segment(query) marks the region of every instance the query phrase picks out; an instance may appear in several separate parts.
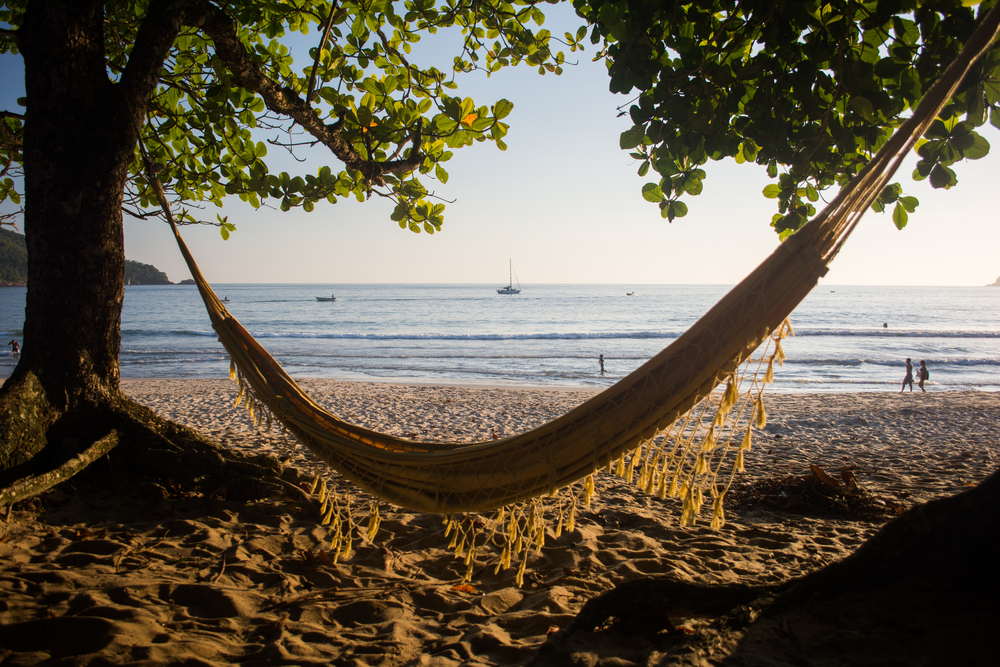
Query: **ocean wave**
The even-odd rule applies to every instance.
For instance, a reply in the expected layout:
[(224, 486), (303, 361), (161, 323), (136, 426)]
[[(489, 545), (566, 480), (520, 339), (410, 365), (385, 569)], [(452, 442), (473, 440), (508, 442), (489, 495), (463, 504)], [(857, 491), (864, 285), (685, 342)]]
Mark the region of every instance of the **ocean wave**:
[[(318, 352), (296, 350), (294, 351), (274, 351), (273, 356), (280, 361), (291, 359), (314, 360), (318, 363), (329, 361), (392, 359), (423, 360), (438, 362), (448, 360), (486, 362), (495, 361), (515, 361), (520, 360), (531, 361), (550, 360), (555, 362), (564, 361), (585, 361), (596, 362), (596, 354), (580, 354), (545, 352), (535, 354), (523, 353), (512, 354), (472, 353), (426, 350), (399, 352), (376, 352), (365, 350), (338, 352)], [(648, 360), (650, 355), (604, 355), (607, 361), (632, 362), (638, 364)]]
[[(818, 358), (810, 359), (796, 358), (789, 356), (784, 361), (784, 366), (791, 368), (800, 367), (823, 368), (852, 367), (859, 367), (863, 365), (869, 365), (893, 367), (903, 367), (903, 357), (888, 359), (864, 358)], [(979, 366), (1000, 366), (1000, 358), (950, 358), (936, 359), (925, 356), (924, 360), (928, 366), (943, 368), (950, 366), (972, 367)], [(918, 365), (919, 360), (914, 362), (914, 366)], [(776, 367), (775, 372), (779, 372)]]
[[(655, 331), (596, 333), (575, 333), (488, 334), (404, 333), (329, 333), (307, 332), (279, 332), (257, 331), (251, 333), (255, 339), (299, 339), (360, 340), (387, 341), (396, 340), (438, 341), (505, 341), (528, 340), (602, 340), (625, 339), (676, 339), (684, 332), (659, 332)], [(159, 332), (130, 331), (129, 335), (170, 335), (204, 337), (217, 337), (217, 333), (210, 330), (185, 330), (183, 331)]]
[(194, 358), (211, 358), (219, 356), (224, 356), (228, 357), (228, 353), (220, 344), (217, 348), (209, 349), (171, 348), (167, 347), (151, 348), (124, 348), (120, 350), (120, 356), (150, 357), (181, 358), (186, 356), (190, 356)]
[[(373, 364), (362, 367), (337, 369), (342, 373), (380, 378), (421, 378), (425, 380), (466, 381), (490, 384), (514, 383), (577, 386), (584, 385), (609, 386), (622, 377), (606, 374), (549, 370), (532, 371), (523, 369), (483, 368), (470, 369), (458, 367), (414, 366), (387, 364)], [(291, 366), (290, 372), (306, 377), (321, 369), (311, 368), (298, 368)], [(326, 377), (321, 373), (316, 377)]]
[[(386, 333), (256, 331), (251, 334), (258, 339), (370, 340), (375, 341), (409, 340), (422, 341), (450, 341), (591, 340), (599, 341), (618, 340), (672, 340), (682, 336), (683, 331), (665, 331), (645, 330), (640, 331), (584, 332), (504, 333), (451, 333), (433, 332), (415, 333), (393, 332)], [(794, 336), (803, 338), (823, 336), (834, 337), (913, 338), (986, 339), (1000, 338), (1000, 331), (961, 331), (854, 329), (820, 329), (798, 328)], [(218, 337), (214, 330), (194, 329), (169, 331), (135, 330), (123, 331), (123, 336), (135, 336), (139, 337), (172, 335), (187, 337)]]
[(1000, 338), (1000, 331), (917, 330), (869, 329), (812, 329), (795, 327), (795, 337), (825, 336), (844, 337), (934, 338)]

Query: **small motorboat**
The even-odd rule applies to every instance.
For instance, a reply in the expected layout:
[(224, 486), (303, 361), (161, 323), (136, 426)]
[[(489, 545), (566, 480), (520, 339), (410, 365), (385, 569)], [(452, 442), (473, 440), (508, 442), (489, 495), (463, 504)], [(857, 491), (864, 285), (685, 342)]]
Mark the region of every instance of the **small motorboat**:
[(336, 296), (332, 295), (328, 297), (322, 297), (318, 296), (314, 298), (318, 301), (322, 302), (325, 301), (329, 302), (336, 301)]
[(629, 296), (634, 296), (635, 294), (635, 292), (633, 291), (631, 292), (626, 292), (626, 295)]

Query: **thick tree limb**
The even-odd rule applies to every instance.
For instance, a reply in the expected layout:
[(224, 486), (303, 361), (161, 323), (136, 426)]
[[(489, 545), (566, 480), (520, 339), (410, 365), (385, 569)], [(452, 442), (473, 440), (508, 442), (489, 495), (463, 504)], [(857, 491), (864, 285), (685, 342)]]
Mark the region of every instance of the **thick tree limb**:
[(122, 76), (121, 84), (137, 121), (141, 126), (146, 107), (158, 84), (160, 71), (172, 45), (184, 26), (200, 29), (213, 40), (217, 54), (242, 87), (260, 94), (269, 110), (292, 119), (332, 152), (348, 169), (360, 171), (371, 185), (384, 186), (383, 176), (392, 173), (404, 173), (415, 170), (425, 158), (420, 152), (421, 138), (419, 131), (413, 137), (410, 157), (386, 161), (374, 161), (362, 155), (342, 136), (342, 123), (325, 124), (308, 101), (292, 88), (280, 85), (264, 73), (239, 38), (236, 23), (223, 9), (206, 0), (154, 0), (138, 33), (128, 63)]
[(239, 39), (236, 24), (223, 10), (204, 0), (193, 0), (186, 13), (187, 25), (201, 29), (213, 40), (218, 55), (242, 86), (261, 95), (268, 109), (292, 119), (332, 152), (348, 169), (360, 171), (370, 184), (384, 186), (383, 176), (390, 173), (406, 173), (416, 168), (424, 161), (420, 151), (420, 136), (415, 138), (410, 156), (404, 159), (382, 162), (371, 160), (358, 153), (342, 135), (340, 122), (327, 125), (319, 117), (315, 109), (292, 88), (281, 86), (263, 73)]
[(120, 86), (124, 92), (134, 118), (134, 125), (139, 128), (144, 124), (146, 109), (158, 85), (162, 67), (172, 46), (184, 25), (184, 15), (174, 0), (154, 0), (138, 31), (128, 62), (122, 74)]

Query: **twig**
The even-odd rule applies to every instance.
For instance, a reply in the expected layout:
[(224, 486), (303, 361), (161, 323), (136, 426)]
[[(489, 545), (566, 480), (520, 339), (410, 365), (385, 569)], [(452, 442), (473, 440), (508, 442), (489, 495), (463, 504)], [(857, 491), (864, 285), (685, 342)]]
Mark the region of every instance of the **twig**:
[(317, 53), (311, 71), (306, 97), (306, 102), (311, 103), (314, 90), (317, 70), (322, 54), (323, 49), (326, 43), (333, 24), (334, 19), (337, 14), (337, 5), (335, 0), (331, 5), (329, 16), (325, 25), (323, 34), (317, 49)]

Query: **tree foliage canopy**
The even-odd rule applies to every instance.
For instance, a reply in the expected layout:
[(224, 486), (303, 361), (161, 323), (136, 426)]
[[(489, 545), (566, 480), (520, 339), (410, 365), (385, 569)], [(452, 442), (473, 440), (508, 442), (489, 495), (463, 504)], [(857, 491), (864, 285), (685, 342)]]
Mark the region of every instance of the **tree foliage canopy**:
[[(573, 0), (578, 12), (593, 26), (592, 41), (603, 42), (613, 92), (636, 95), (628, 111), (635, 125), (621, 135), (620, 145), (640, 161), (640, 176), (652, 169), (661, 179), (643, 186), (644, 198), (659, 204), (663, 217), (672, 220), (687, 213), (682, 197), (702, 192), (706, 161), (727, 158), (764, 165), (773, 182), (763, 194), (777, 200), (779, 209), (771, 224), (782, 236), (795, 231), (813, 215), (823, 190), (843, 185), (862, 169), (959, 51), (973, 30), (978, 16), (996, 3), (955, 0), (684, 0)], [(934, 188), (949, 188), (957, 183), (954, 162), (986, 156), (990, 145), (976, 130), (988, 121), (1000, 128), (1000, 49), (994, 48), (978, 65), (919, 148), (914, 179), (928, 179)], [(894, 223), (901, 229), (918, 202), (897, 184), (890, 184), (873, 207), (880, 211), (892, 205)]]
[[(559, 72), (564, 56), (549, 51), (550, 34), (541, 27), (545, 17), (532, 0), (448, 0), (438, 6), (433, 0), (357, 0), (328, 2), (321, 0), (236, 0), (231, 2), (139, 0), (104, 2), (104, 56), (109, 94), (127, 95), (153, 83), (125, 200), (125, 210), (136, 216), (154, 215), (157, 204), (148, 184), (142, 152), (148, 156), (165, 187), (180, 201), (220, 203), (226, 195), (235, 195), (257, 207), (270, 200), (284, 210), (299, 206), (310, 211), (318, 201), (353, 197), (363, 200), (375, 194), (395, 200), (394, 219), (405, 229), (430, 232), (440, 229), (444, 205), (435, 199), (427, 180), (448, 181), (445, 166), (455, 149), (489, 140), (502, 150), (512, 103), (502, 99), (489, 106), (455, 95), (455, 74), (480, 68), (492, 73), (507, 65), (525, 62), (545, 71)], [(267, 161), (269, 148), (299, 149), (323, 143), (344, 165), (303, 175), (273, 172)], [(411, 61), (412, 48), (423, 36), (445, 30), (462, 31), (462, 48), (449, 71)], [(4, 111), (0, 123), (0, 149), (5, 173), (23, 164), (23, 115)], [(0, 21), (16, 29), (0, 31), (0, 52), (17, 51), (17, 30), (24, 18), (27, 0), (16, 0), (0, 6)], [(21, 202), (15, 179), (0, 180), (0, 201)], [(311, 38), (308, 58), (293, 59), (294, 50)], [(234, 227), (223, 218), (216, 219), (225, 237)], [(195, 217), (189, 210), (182, 217), (193, 222)]]
[[(146, 0), (104, 3), (105, 67), (112, 90), (129, 91), (148, 79), (155, 81), (139, 142), (177, 200), (218, 203), (233, 194), (257, 207), (266, 203), (311, 210), (318, 201), (385, 196), (396, 202), (392, 217), (404, 228), (432, 233), (441, 227), (444, 204), (434, 196), (430, 181), (447, 182), (446, 164), (456, 148), (488, 140), (503, 150), (511, 102), (502, 99), (487, 107), (456, 94), (455, 74), (481, 68), (489, 73), (523, 61), (544, 71), (560, 72), (565, 56), (555, 52), (537, 0), (355, 1), (292, 0), (227, 2)], [(829, 2), (779, 0), (573, 0), (578, 14), (591, 25), (591, 42), (603, 44), (613, 92), (635, 95), (628, 111), (634, 124), (619, 141), (640, 163), (640, 176), (653, 170), (660, 178), (643, 186), (643, 193), (670, 221), (688, 213), (684, 197), (701, 193), (707, 161), (728, 158), (764, 165), (774, 182), (763, 191), (779, 205), (771, 224), (784, 236), (812, 217), (824, 190), (843, 185), (865, 165), (971, 35), (978, 14), (995, 4), (955, 0), (833, 0)], [(979, 65), (920, 148), (914, 176), (942, 189), (956, 185), (955, 161), (984, 157), (990, 146), (976, 130), (988, 121), (1000, 128), (1000, 51), (995, 50)], [(22, 203), (16, 175), (23, 160), (23, 113), (0, 109), (0, 202)], [(343, 164), (307, 174), (277, 173), (268, 166), (268, 150), (301, 148), (325, 144)], [(462, 32), (462, 47), (448, 71), (414, 62), (413, 51), (420, 37), (448, 30)], [(137, 151), (124, 209), (137, 217), (151, 215), (156, 207)], [(902, 229), (918, 202), (897, 183), (888, 186), (874, 208), (893, 208), (893, 222)], [(16, 30), (23, 18), (27, 0), (17, 0), (0, 6), (0, 21), (16, 29), (0, 31), (0, 52), (17, 51)], [(583, 27), (564, 41), (575, 51), (588, 32)], [(224, 218), (215, 219), (225, 237), (234, 227)], [(301, 43), (313, 44), (304, 58)]]

